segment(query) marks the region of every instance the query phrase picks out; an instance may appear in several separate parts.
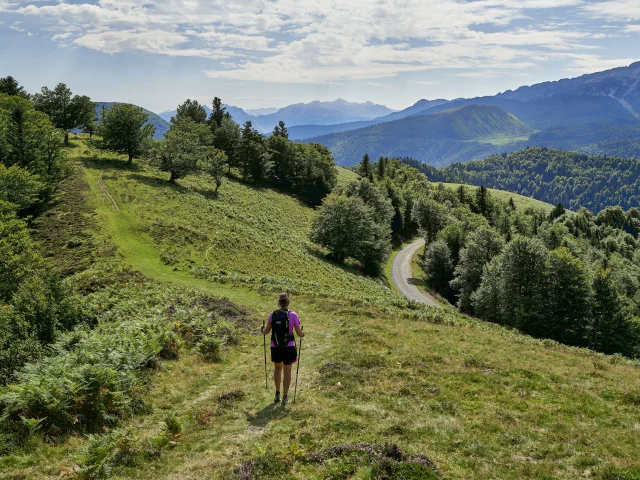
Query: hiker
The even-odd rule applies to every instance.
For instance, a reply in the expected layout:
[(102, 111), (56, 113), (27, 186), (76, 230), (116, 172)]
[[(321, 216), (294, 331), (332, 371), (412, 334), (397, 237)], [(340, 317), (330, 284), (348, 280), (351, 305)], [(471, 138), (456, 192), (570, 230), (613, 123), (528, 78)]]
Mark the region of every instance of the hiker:
[[(262, 333), (266, 335), (271, 332), (271, 360), (274, 365), (274, 380), (276, 391), (274, 402), (280, 402), (284, 405), (288, 404), (288, 393), (291, 382), (291, 372), (292, 366), (297, 360), (298, 354), (295, 340), (294, 329), (299, 338), (304, 338), (304, 333), (301, 328), (301, 324), (298, 315), (289, 309), (290, 299), (288, 293), (283, 293), (279, 295), (278, 303), (280, 308), (274, 311), (269, 315), (266, 326), (262, 326)], [(283, 392), (282, 400), (280, 390), (283, 370), (284, 371)]]

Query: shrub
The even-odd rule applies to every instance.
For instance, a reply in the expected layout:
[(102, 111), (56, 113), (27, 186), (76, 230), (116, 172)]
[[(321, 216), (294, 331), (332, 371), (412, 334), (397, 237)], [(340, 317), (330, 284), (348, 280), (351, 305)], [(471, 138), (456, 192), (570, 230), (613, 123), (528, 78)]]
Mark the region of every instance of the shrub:
[(110, 478), (112, 474), (117, 467), (134, 465), (141, 451), (137, 445), (135, 436), (131, 430), (117, 429), (105, 435), (89, 435), (87, 444), (79, 455), (78, 462), (81, 467), (79, 474), (79, 478), (90, 480), (102, 478)]
[(199, 352), (203, 359), (208, 362), (219, 362), (222, 360), (221, 353), (221, 347), (222, 343), (220, 339), (210, 336), (205, 336), (200, 341), (197, 346)]

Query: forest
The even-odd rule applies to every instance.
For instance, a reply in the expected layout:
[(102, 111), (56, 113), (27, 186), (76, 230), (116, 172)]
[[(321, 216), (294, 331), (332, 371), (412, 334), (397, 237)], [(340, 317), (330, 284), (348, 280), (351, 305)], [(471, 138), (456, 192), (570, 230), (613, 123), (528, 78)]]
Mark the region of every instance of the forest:
[(541, 147), (529, 147), (515, 152), (491, 156), (484, 160), (455, 164), (443, 169), (438, 169), (408, 158), (404, 159), (405, 163), (417, 168), (428, 176), (434, 182), (462, 183), (504, 190), (530, 197), (555, 205), (560, 203), (574, 212), (583, 207), (593, 212), (598, 212), (610, 206), (619, 206), (626, 210), (640, 206), (640, 160), (603, 155), (590, 155)]

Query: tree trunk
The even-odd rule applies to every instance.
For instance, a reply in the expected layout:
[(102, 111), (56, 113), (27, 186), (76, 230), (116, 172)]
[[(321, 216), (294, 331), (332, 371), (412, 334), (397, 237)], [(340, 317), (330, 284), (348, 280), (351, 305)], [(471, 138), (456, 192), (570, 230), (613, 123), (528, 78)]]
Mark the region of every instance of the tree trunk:
[(128, 156), (128, 162), (131, 163), (132, 163), (133, 157), (134, 156), (130, 153)]
[(173, 172), (171, 172), (169, 182), (171, 183), (175, 183), (176, 178), (175, 177), (175, 173)]
[(67, 145), (69, 144), (69, 133), (67, 132), (65, 132), (64, 140), (64, 144)]

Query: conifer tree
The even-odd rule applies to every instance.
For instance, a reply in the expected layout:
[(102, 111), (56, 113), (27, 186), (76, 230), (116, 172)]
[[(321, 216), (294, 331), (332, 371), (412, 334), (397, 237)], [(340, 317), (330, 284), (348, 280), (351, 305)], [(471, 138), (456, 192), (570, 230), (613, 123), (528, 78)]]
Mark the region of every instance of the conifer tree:
[(373, 183), (373, 172), (371, 164), (369, 155), (365, 154), (359, 166), (359, 172), (361, 177), (366, 178)]
[(590, 316), (590, 289), (586, 267), (565, 247), (560, 247), (550, 252), (546, 264), (545, 273), (547, 281), (546, 312), (547, 317), (544, 335), (564, 343), (572, 345), (585, 345), (586, 331)]
[(223, 151), (227, 157), (227, 173), (231, 172), (231, 169), (237, 166), (237, 156), (235, 152), (241, 140), (241, 131), (240, 126), (233, 121), (230, 117), (223, 117), (223, 118), (219, 127), (215, 129), (213, 143), (216, 148)]
[(175, 116), (170, 119), (172, 124), (183, 118), (187, 118), (198, 124), (204, 124), (207, 120), (207, 115), (203, 106), (199, 104), (199, 101), (188, 99), (186, 101), (179, 105)]
[(633, 351), (633, 344), (638, 342), (637, 329), (634, 330), (626, 312), (624, 303), (613, 280), (611, 269), (600, 268), (596, 271), (593, 281), (593, 299), (591, 315), (592, 319), (589, 329), (589, 346), (595, 350), (609, 354), (618, 353), (629, 356)]
[(490, 193), (485, 186), (481, 186), (476, 189), (475, 202), (475, 207), (478, 213), (486, 217), (488, 217), (491, 211), (491, 206)]
[(288, 131), (285, 125), (285, 121), (279, 121), (278, 125), (275, 126), (273, 132), (272, 136), (277, 137), (282, 137), (286, 139), (290, 138), (289, 137)]
[(548, 252), (545, 246), (539, 239), (517, 236), (503, 249), (501, 263), (501, 295), (504, 306), (503, 313), (504, 319), (507, 323), (535, 336), (544, 337), (546, 333), (545, 318), (544, 314), (546, 285), (545, 278), (545, 268)]
[(246, 121), (242, 130), (242, 135), (237, 148), (234, 154), (237, 159), (237, 163), (241, 171), (243, 181), (251, 180), (255, 184), (260, 184), (265, 180), (269, 166), (270, 158), (268, 153), (265, 148), (263, 137), (259, 132), (252, 127), (252, 121)]
[(214, 134), (216, 130), (222, 126), (223, 118), (231, 119), (230, 114), (226, 112), (226, 109), (223, 104), (221, 99), (218, 97), (214, 97), (212, 104), (212, 110), (208, 120), (208, 121)]
[(13, 76), (8, 76), (0, 79), (0, 94), (3, 94), (11, 96), (20, 96), (26, 98), (30, 97), (24, 89)]

